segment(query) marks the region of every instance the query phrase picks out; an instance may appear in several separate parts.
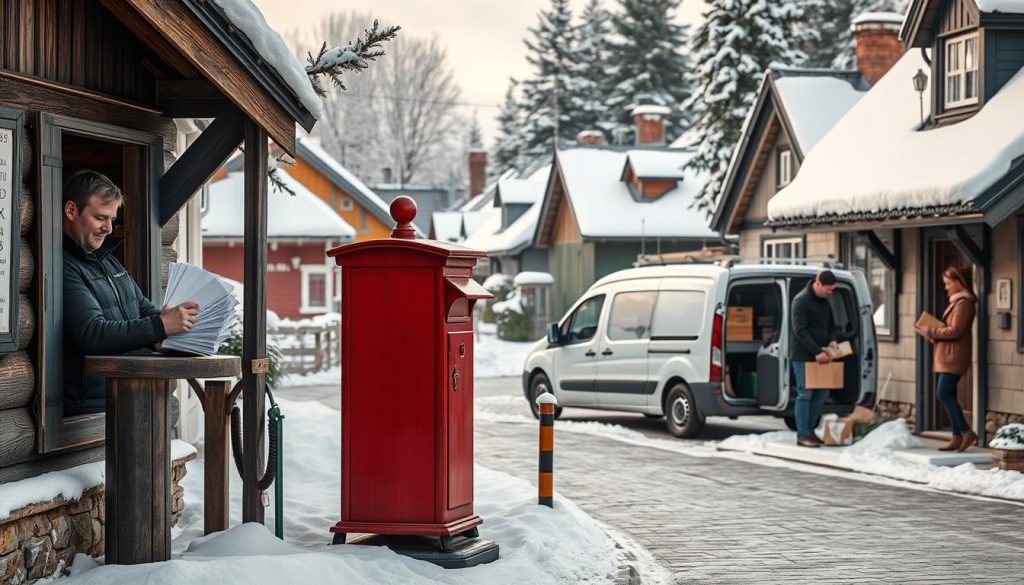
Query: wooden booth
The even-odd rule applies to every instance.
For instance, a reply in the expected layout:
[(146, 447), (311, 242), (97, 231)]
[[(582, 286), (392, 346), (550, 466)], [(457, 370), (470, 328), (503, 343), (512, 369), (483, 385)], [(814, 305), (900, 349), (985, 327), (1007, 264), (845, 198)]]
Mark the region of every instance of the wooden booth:
[[(265, 323), (267, 156), (269, 139), (294, 155), (296, 123), (309, 131), (316, 117), (272, 64), (274, 55), (263, 55), (213, 1), (197, 0), (0, 0), (0, 484), (103, 459), (104, 414), (64, 417), (62, 394), (62, 186), (65, 177), (84, 167), (108, 174), (125, 192), (125, 204), (115, 225), (115, 235), (124, 238), (118, 257), (149, 298), (159, 307), (168, 264), (176, 259), (172, 246), (178, 233), (177, 213), (239, 146), (252, 155), (245, 162), (245, 246), (244, 354), (243, 363), (245, 445), (263, 445), (264, 375), (259, 367), (266, 356)], [(263, 508), (255, 485), (260, 449), (246, 449), (244, 520), (263, 521)], [(175, 118), (213, 118), (212, 122), (186, 150), (177, 153)]]

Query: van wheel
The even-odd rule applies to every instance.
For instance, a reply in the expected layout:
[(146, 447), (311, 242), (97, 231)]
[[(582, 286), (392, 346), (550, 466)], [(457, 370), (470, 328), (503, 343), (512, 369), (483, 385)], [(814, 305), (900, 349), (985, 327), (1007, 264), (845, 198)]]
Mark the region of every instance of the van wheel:
[[(542, 393), (551, 393), (551, 384), (545, 374), (541, 373), (534, 377), (531, 382), (529, 400), (529, 405), (534, 417), (539, 419), (539, 411), (535, 401)], [(562, 406), (555, 406), (554, 418), (558, 419), (562, 412)]]
[[(795, 416), (787, 416), (782, 418), (787, 426), (791, 431), (798, 431)], [(815, 429), (819, 426), (821, 419), (820, 415), (815, 422), (813, 426)]]
[(689, 387), (682, 383), (678, 383), (669, 390), (666, 401), (665, 416), (667, 429), (673, 435), (680, 438), (691, 438), (697, 436), (702, 431), (706, 418), (697, 410), (696, 402)]

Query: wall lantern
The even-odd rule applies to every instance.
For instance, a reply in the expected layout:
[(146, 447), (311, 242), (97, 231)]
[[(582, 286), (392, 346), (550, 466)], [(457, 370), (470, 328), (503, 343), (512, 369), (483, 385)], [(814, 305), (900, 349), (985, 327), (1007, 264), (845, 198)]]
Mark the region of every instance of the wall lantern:
[(915, 90), (919, 93), (919, 103), (921, 126), (924, 127), (923, 102), (923, 93), (927, 87), (928, 77), (926, 73), (924, 73), (922, 69), (919, 69), (917, 73), (912, 77)]

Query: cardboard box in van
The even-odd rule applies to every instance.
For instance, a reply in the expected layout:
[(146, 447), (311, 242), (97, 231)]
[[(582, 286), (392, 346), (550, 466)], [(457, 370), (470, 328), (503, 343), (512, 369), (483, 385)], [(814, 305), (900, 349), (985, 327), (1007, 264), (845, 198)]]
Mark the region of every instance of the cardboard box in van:
[(752, 341), (754, 338), (754, 328), (753, 307), (738, 307), (728, 307), (726, 326), (726, 339), (729, 341)]
[(844, 388), (844, 364), (841, 362), (833, 362), (826, 364), (819, 364), (816, 362), (805, 362), (805, 386), (809, 389), (821, 389), (825, 390), (840, 389)]

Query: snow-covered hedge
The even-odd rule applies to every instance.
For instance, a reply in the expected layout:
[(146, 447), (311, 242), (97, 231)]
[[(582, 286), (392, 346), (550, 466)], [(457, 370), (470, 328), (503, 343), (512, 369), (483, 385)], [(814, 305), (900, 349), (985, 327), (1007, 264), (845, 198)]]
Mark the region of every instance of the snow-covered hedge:
[(504, 301), (494, 303), (493, 309), (497, 326), (497, 335), (499, 339), (507, 341), (531, 341), (532, 321), (525, 311), (518, 290), (512, 290)]
[(496, 323), (496, 312), (494, 309), (494, 304), (504, 301), (513, 290), (513, 285), (512, 278), (506, 274), (496, 273), (487, 277), (481, 285), (495, 297), (484, 302), (483, 323)]
[(1003, 426), (996, 432), (995, 436), (989, 445), (993, 448), (1011, 450), (1024, 450), (1024, 424), (1020, 423), (1014, 423)]

